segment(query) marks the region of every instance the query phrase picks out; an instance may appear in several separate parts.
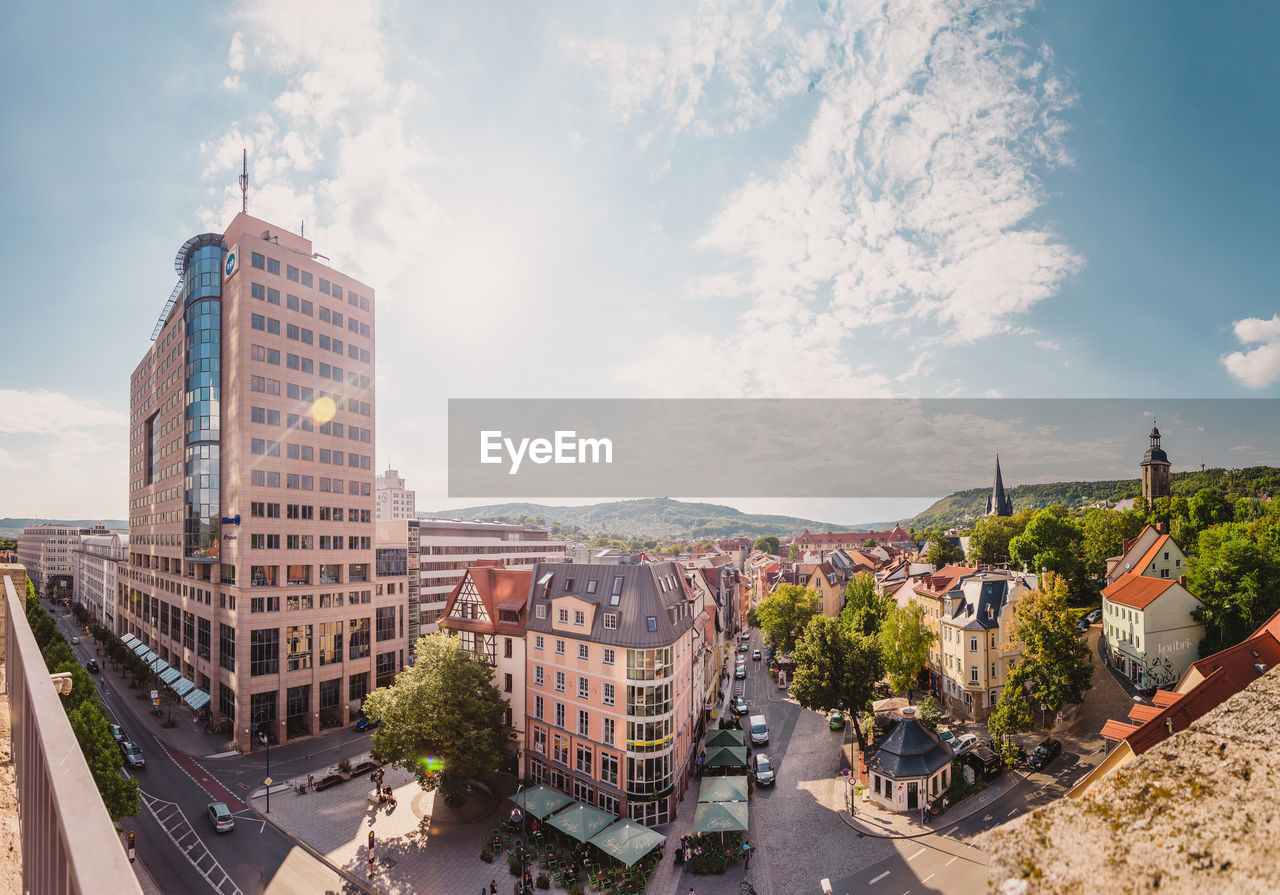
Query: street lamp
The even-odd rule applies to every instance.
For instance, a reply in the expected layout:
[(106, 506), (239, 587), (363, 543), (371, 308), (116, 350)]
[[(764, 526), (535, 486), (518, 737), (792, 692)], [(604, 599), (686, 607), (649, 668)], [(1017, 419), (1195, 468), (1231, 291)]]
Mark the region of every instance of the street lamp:
[(525, 866), (527, 847), (526, 825), (527, 803), (521, 800), (520, 796), (525, 787), (523, 783), (518, 785), (516, 793), (516, 803), (521, 813), (521, 847), (520, 854), (521, 858), (520, 867), (520, 884), (523, 892), (525, 876)]
[(266, 813), (270, 813), (270, 787), (271, 783), (269, 749), (269, 735), (261, 730), (261, 725), (266, 723), (267, 716), (265, 711), (260, 711), (254, 715), (254, 721), (253, 732), (256, 733), (266, 749)]

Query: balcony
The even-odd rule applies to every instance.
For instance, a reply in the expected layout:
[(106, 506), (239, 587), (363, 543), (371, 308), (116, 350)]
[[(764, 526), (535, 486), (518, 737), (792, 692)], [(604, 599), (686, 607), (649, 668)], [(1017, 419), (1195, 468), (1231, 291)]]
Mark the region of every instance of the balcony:
[(18, 809), (18, 846), (10, 860), (20, 860), (23, 891), (32, 895), (76, 895), (103, 892), (143, 895), (103, 804), (25, 617), (25, 570), (19, 566), (0, 566), (3, 594), (0, 609), (4, 616), (5, 695), (10, 704), (0, 708), (12, 720), (11, 745)]

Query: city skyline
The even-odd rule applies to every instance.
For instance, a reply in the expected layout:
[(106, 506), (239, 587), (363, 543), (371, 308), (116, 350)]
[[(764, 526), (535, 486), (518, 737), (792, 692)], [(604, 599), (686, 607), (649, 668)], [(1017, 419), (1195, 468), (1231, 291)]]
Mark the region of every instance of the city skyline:
[[(48, 8), (23, 3), (5, 11), (6, 73), (31, 87), (9, 98), (14, 126), (1, 144), (25, 227), (13, 227), (2, 252), (16, 280), (7, 320), (24, 338), (7, 353), (0, 396), (0, 467), (12, 474), (10, 516), (127, 518), (128, 373), (174, 284), (167, 258), (193, 233), (223, 230), (240, 207), (241, 148), (249, 150), (249, 213), (299, 232), (378, 291), (380, 307), (378, 470), (395, 466), (428, 509), (488, 502), (445, 497), (445, 399), (452, 397), (843, 397), (847, 396), (1272, 397), (1280, 393), (1280, 319), (1274, 312), (1273, 212), (1280, 181), (1270, 167), (1280, 83), (1268, 43), (1280, 10), (1186, 7), (1161, 19), (1090, 2), (1063, 12), (1003, 3), (904, 4), (886, 13), (827, 3), (805, 9), (748, 4), (619, 9), (455, 10), (277, 4), (157, 12), (142, 29), (90, 4), (54, 22)], [(738, 508), (861, 523), (909, 515), (924, 505), (730, 500)], [(1280, 462), (1264, 445), (1208, 464)], [(61, 40), (42, 50), (22, 36), (57, 29)], [(1175, 471), (1199, 464), (1170, 441)]]

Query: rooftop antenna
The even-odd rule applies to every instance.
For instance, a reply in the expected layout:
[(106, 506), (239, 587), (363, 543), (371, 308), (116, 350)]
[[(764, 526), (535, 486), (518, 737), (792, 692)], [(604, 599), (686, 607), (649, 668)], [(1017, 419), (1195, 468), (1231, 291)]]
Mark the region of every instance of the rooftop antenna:
[(305, 236), (305, 218), (301, 222), (300, 232), (299, 236)]
[(238, 179), (242, 194), (242, 213), (247, 213), (247, 197), (249, 178), (247, 171), (247, 147), (243, 150), (243, 162), (242, 173)]

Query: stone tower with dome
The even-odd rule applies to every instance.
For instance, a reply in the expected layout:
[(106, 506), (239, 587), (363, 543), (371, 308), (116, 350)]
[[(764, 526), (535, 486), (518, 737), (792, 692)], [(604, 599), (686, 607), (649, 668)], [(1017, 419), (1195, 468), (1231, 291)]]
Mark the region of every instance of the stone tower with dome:
[(1170, 462), (1166, 453), (1161, 447), (1161, 434), (1154, 424), (1149, 436), (1150, 444), (1141, 463), (1142, 494), (1149, 507), (1158, 497), (1167, 497), (1170, 493)]

